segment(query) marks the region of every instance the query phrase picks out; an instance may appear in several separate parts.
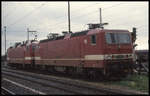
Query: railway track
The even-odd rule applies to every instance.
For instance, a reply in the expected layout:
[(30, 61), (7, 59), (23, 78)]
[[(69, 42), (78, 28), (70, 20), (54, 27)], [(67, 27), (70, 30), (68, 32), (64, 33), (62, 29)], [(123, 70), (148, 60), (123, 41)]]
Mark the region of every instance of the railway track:
[(1, 87), (1, 95), (16, 95), (16, 94), (7, 89), (3, 87)]
[(88, 88), (86, 88), (80, 85), (81, 86), (76, 86), (75, 84), (71, 84), (67, 82), (63, 83), (65, 82), (60, 82), (59, 80), (49, 79), (45, 80), (47, 79), (39, 77), (38, 78), (34, 76), (34, 77), (31, 78), (29, 75), (21, 74), (20, 73), (18, 74), (15, 72), (12, 73), (12, 71), (10, 72), (11, 71), (9, 71), (2, 72), (3, 74), (11, 76), (18, 78), (22, 78), (21, 79), (30, 81), (36, 83), (40, 84), (47, 87), (51, 87), (61, 90), (65, 91), (66, 93), (77, 94), (106, 94), (106, 93), (99, 91), (95, 90), (91, 90)]
[(107, 88), (101, 87), (93, 86), (89, 84), (79, 82), (72, 80), (57, 78), (41, 74), (37, 74), (29, 72), (19, 71), (15, 70), (5, 69), (3, 67), (2, 72), (2, 74), (10, 76), (17, 78), (24, 79), (22, 80), (27, 80), (32, 82), (40, 84), (47, 87), (51, 87), (57, 89), (65, 91), (66, 93), (75, 94), (103, 94), (110, 95), (115, 94), (113, 95), (120, 94), (136, 94), (138, 93), (128, 92), (124, 92), (119, 90), (115, 90)]

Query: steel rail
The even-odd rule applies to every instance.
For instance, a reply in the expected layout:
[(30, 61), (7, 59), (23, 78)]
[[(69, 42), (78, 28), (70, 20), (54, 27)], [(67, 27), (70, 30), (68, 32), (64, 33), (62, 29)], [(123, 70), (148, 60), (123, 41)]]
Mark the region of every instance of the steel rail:
[[(107, 94), (129, 94), (127, 93), (126, 92), (124, 93), (117, 90), (113, 90), (108, 88), (104, 88), (103, 86), (103, 88), (99, 88), (94, 86), (92, 86), (89, 84), (85, 84), (74, 81), (73, 81), (68, 80), (70, 81), (66, 80), (68, 81), (62, 79), (54, 78), (51, 77), (51, 78), (44, 75), (27, 72), (25, 72), (13, 70), (11, 71), (7, 70), (7, 72), (11, 72), (14, 71), (12, 72), (18, 74), (22, 75), (31, 76), (31, 77), (35, 76), (37, 77), (35, 77), (33, 78), (41, 79), (54, 82), (58, 82), (58, 83), (66, 85), (65, 86), (69, 85), (67, 86), (72, 86), (86, 90), (85, 89), (92, 91), (92, 93), (98, 92), (100, 95), (100, 93)], [(78, 94), (82, 94), (80, 92), (78, 93), (79, 92), (75, 92)], [(86, 93), (87, 92), (83, 93), (86, 94)], [(37, 76), (35, 75), (39, 75)], [(128, 93), (130, 94), (132, 93)]]
[[(72, 88), (75, 87), (83, 89), (85, 89), (81, 91), (87, 90), (91, 91), (93, 93), (94, 91), (99, 93), (100, 95), (100, 93), (107, 94), (137, 94), (139, 93), (129, 92), (123, 92), (118, 90), (114, 90), (109, 88), (106, 88), (102, 87), (104, 88), (100, 88), (93, 86), (92, 86), (89, 84), (85, 84), (74, 81), (68, 80), (70, 81), (56, 78), (52, 78), (51, 76), (51, 78), (48, 76), (43, 75), (39, 74), (41, 75), (37, 74), (28, 72), (22, 72), (14, 70), (7, 70), (7, 72), (11, 72), (12, 74), (12, 72), (17, 74), (33, 77), (33, 75), (35, 79), (40, 79), (48, 81), (51, 81), (57, 83), (55, 82), (63, 84), (67, 87), (68, 86), (72, 86)], [(87, 93), (85, 92), (76, 91), (75, 93), (80, 94), (82, 93), (85, 94)], [(36, 76), (37, 75), (39, 76)]]
[(19, 75), (18, 76), (12, 72), (7, 73), (9, 72), (8, 71), (6, 72), (2, 71), (2, 73), (7, 75), (11, 76), (25, 80), (26, 80), (36, 83), (40, 84), (44, 86), (51, 87), (61, 90), (63, 90), (63, 91), (75, 94), (111, 94), (109, 93), (101, 90), (97, 90), (83, 86), (81, 85), (82, 86), (77, 86), (74, 84), (69, 84), (68, 86), (68, 82), (64, 83), (60, 82), (57, 80), (55, 81), (51, 80), (52, 82), (51, 81), (50, 83), (50, 79), (46, 80), (42, 78), (39, 78), (41, 79), (32, 76), (32, 79), (27, 77), (28, 75), (23, 74), (21, 75), (23, 76)]
[(1, 94), (4, 95), (17, 95), (15, 93), (3, 87), (1, 87)]
[(6, 73), (2, 72), (3, 74), (14, 77), (25, 80), (29, 80), (28, 81), (36, 83), (46, 87), (49, 87), (57, 89), (64, 91), (68, 93), (75, 94), (83, 94), (81, 92), (67, 88), (66, 88), (64, 84), (64, 88), (56, 85), (53, 83), (45, 83), (45, 81), (39, 80), (41, 81), (37, 80), (31, 80), (33, 79), (37, 79), (35, 78), (30, 79), (24, 76), (20, 77), (21, 76), (15, 76), (17, 75), (7, 73), (5, 72)]

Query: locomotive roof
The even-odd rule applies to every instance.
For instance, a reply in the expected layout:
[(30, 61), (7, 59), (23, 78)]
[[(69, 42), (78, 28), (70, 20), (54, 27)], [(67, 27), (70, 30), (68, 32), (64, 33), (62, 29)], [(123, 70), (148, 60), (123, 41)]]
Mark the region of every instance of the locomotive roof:
[(65, 37), (63, 36), (59, 36), (59, 37), (48, 39), (46, 39), (40, 40), (40, 43), (50, 41), (63, 39)]
[[(117, 32), (121, 32), (119, 31), (124, 32), (128, 32), (128, 30), (124, 30), (112, 29), (101, 29), (97, 28), (99, 29), (86, 30), (78, 32), (73, 33), (72, 32), (71, 37), (74, 37), (86, 35), (89, 31), (96, 30), (101, 30), (101, 32), (108, 31), (115, 32), (113, 31)], [(40, 43), (50, 41), (59, 40), (64, 39), (65, 36), (57, 36), (59, 37), (48, 39), (46, 39), (40, 40)]]
[(102, 29), (96, 28), (98, 29), (91, 29), (90, 31), (96, 30), (101, 32), (110, 31), (123, 32), (128, 32), (128, 30), (118, 29)]
[(103, 29), (103, 31), (110, 31), (123, 32), (130, 32), (128, 30), (116, 29)]
[[(87, 34), (89, 30), (84, 30), (84, 31), (72, 33), (71, 36), (72, 37), (80, 36), (85, 35)], [(65, 36), (59, 36), (59, 37), (48, 39), (40, 40), (40, 43), (50, 41), (57, 40), (64, 39)]]
[(73, 37), (85, 35), (87, 34), (89, 30), (83, 30), (85, 31), (78, 32), (71, 34), (71, 37)]

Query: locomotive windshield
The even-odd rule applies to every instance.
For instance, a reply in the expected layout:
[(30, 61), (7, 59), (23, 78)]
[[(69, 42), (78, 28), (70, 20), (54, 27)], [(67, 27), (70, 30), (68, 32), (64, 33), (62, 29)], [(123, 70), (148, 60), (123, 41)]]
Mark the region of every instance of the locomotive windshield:
[(127, 44), (131, 43), (130, 37), (128, 33), (106, 33), (106, 42), (109, 44)]

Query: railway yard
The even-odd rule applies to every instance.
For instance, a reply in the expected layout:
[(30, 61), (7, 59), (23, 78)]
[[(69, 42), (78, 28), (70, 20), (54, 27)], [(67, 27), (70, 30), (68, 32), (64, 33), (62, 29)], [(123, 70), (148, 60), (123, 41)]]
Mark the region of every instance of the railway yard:
[[(111, 3), (99, 2), (95, 3), (87, 2), (83, 4), (80, 2), (71, 2), (71, 8), (70, 5), (70, 1), (65, 2), (24, 2), (21, 3), (17, 2), (3, 2), (2, 13), (2, 34), (5, 40), (2, 42), (1, 67), (1, 95), (149, 95), (149, 62), (148, 35), (148, 2), (136, 2), (132, 3), (122, 2), (109, 2)], [(66, 11), (68, 11), (68, 26), (66, 26), (66, 18), (60, 18), (66, 16)], [(27, 5), (37, 4), (37, 7)], [(113, 24), (105, 28), (104, 28), (107, 24)], [(102, 10), (104, 10), (104, 17), (102, 15)], [(110, 12), (105, 10), (111, 8)], [(77, 13), (78, 18), (74, 19)], [(15, 13), (12, 16), (13, 9)], [(107, 19), (107, 16), (113, 17)], [(11, 15), (10, 19), (6, 18)], [(102, 21), (102, 17), (106, 18)], [(96, 20), (98, 15), (99, 20)], [(57, 23), (62, 20), (63, 22), (59, 23)], [(103, 21), (110, 21), (108, 22), (101, 22)], [(84, 7), (87, 3), (88, 6)], [(10, 6), (13, 5), (14, 9)], [(74, 6), (78, 4), (78, 7)], [(78, 13), (74, 12), (78, 10)], [(11, 22), (15, 20), (15, 23)], [(25, 30), (27, 26), (27, 32)], [(101, 4), (103, 5), (96, 5)]]
[[(14, 68), (13, 69), (6, 66), (2, 66), (2, 74), (1, 85), (2, 83), (1, 89), (2, 89), (1, 93), (2, 95), (6, 94), (17, 95), (15, 94), (23, 95), (25, 94), (30, 95), (34, 95), (38, 94), (42, 95), (53, 94), (60, 94), (64, 95), (71, 94), (91, 94), (108, 95), (123, 94), (127, 95), (134, 94), (147, 94), (149, 93), (137, 91), (133, 90), (129, 90), (129, 89), (125, 87), (121, 87), (111, 86), (107, 84), (103, 84), (103, 82), (91, 80), (86, 80), (68, 76), (58, 76), (60, 75), (48, 73), (40, 71), (40, 74), (39, 71), (28, 70), (28, 73), (27, 71)], [(43, 74), (44, 73), (46, 74)]]

